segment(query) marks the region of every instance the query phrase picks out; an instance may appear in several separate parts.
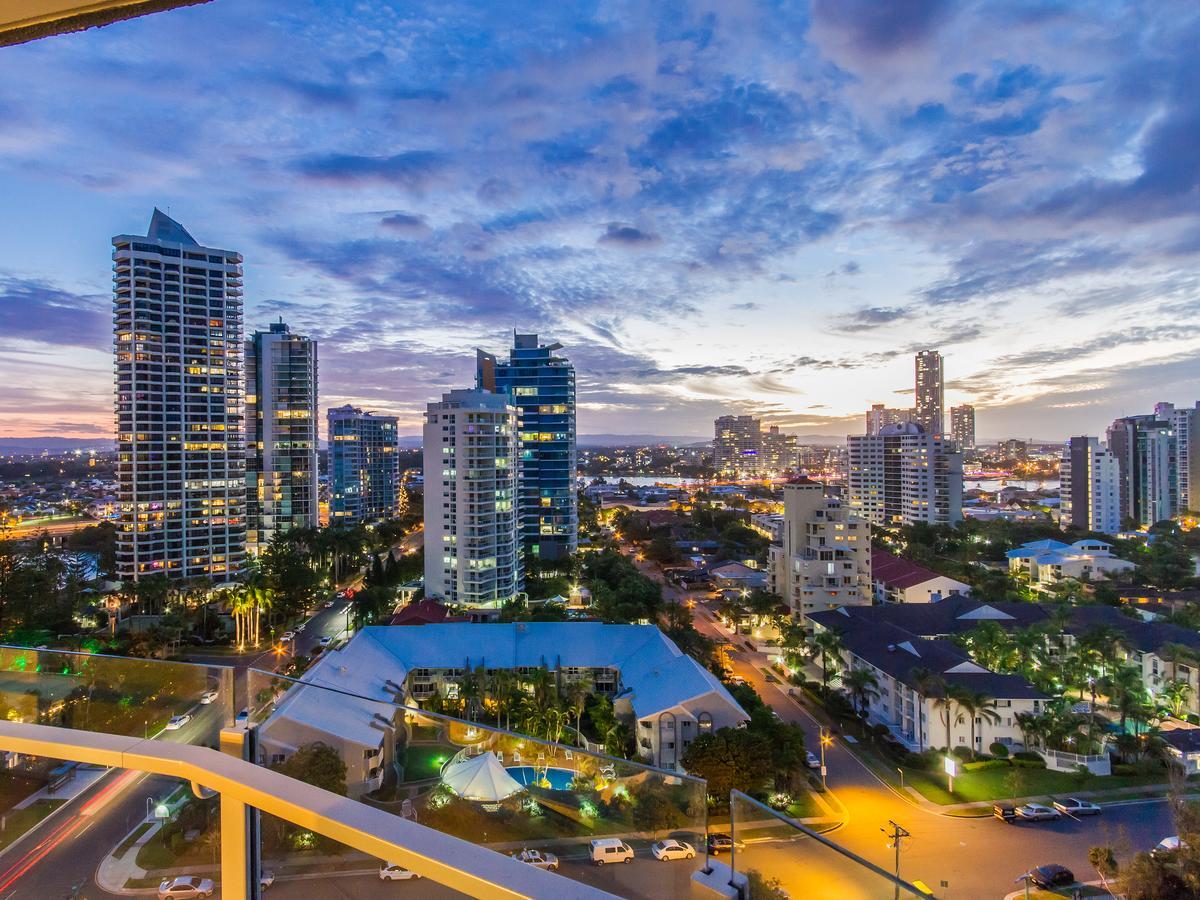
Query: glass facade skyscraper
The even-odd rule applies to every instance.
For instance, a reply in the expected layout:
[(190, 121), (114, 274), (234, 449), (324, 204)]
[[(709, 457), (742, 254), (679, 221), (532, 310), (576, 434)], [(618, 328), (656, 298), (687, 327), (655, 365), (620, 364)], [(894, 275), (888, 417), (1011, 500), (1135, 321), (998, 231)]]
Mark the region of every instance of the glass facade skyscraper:
[(574, 368), (568, 360), (558, 354), (561, 344), (539, 344), (538, 335), (514, 333), (514, 345), (506, 362), (482, 351), (477, 351), (477, 386), (484, 390), (507, 394), (510, 403), (518, 409), (521, 458), (519, 505), (523, 549), (532, 558), (555, 560), (575, 552), (578, 546), (578, 503), (575, 482), (576, 454), (576, 393)]
[(367, 523), (394, 517), (398, 514), (400, 489), (397, 418), (393, 416), (380, 416), (349, 405), (328, 409), (330, 508), (331, 524), (350, 524)]

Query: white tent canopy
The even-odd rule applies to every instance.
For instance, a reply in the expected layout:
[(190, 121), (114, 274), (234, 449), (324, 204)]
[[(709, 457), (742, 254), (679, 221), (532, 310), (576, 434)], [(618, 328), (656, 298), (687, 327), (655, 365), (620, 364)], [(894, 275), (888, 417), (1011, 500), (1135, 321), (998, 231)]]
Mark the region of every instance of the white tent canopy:
[(493, 752), (489, 751), (450, 765), (442, 772), (442, 781), (463, 799), (485, 802), (498, 802), (525, 789), (506, 770)]

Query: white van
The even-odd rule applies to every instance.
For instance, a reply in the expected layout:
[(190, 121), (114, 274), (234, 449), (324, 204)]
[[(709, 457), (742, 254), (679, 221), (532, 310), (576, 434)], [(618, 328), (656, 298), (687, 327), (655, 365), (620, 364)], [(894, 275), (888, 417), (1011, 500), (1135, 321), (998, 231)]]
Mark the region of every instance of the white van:
[(594, 839), (590, 842), (591, 854), (591, 860), (597, 865), (620, 862), (629, 863), (634, 859), (634, 851), (629, 845), (617, 838)]

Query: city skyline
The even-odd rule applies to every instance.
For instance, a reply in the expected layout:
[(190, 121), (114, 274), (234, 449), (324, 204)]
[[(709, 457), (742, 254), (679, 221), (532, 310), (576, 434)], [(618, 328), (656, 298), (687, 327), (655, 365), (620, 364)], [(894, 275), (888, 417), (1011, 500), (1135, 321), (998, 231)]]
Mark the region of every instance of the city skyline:
[[(555, 8), (531, 11), (526, 29), (506, 29), (497, 9), (440, 8), (438, 18), (380, 8), (380, 29), (362, 28), (349, 7), (321, 3), (283, 19), (259, 4), (212, 4), (103, 28), (81, 44), (58, 38), (6, 50), (7, 82), (28, 87), (0, 93), (9, 138), (0, 143), (0, 188), (23, 215), (6, 217), (0, 273), (0, 374), (12, 387), (0, 403), (0, 436), (106, 436), (112, 433), (108, 263), (94, 249), (107, 235), (137, 231), (157, 203), (209, 246), (238, 247), (245, 257), (247, 332), (279, 318), (322, 344), (322, 405), (350, 403), (400, 418), (400, 434), (418, 435), (424, 404), (471, 379), (474, 346), (503, 346), (513, 327), (559, 341), (579, 373), (579, 432), (707, 436), (717, 415), (744, 412), (799, 435), (856, 433), (869, 405), (911, 406), (911, 353), (935, 346), (946, 356), (946, 406), (975, 405), (981, 438), (1099, 436), (1114, 419), (1165, 401), (1187, 404), (1200, 368), (1186, 320), (1196, 307), (1197, 212), (1185, 203), (1196, 177), (1172, 161), (1194, 155), (1196, 10), (1183, 4), (1044, 11), (996, 5), (968, 18), (950, 9), (865, 18), (820, 2), (808, 13), (687, 9), (602, 16)], [(68, 105), (87, 85), (96, 102), (85, 112)]]

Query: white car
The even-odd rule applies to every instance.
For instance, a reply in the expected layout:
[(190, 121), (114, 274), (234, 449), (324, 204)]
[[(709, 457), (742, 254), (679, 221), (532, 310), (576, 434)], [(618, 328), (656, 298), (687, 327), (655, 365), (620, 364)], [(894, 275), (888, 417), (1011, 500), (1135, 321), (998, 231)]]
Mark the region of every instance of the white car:
[(672, 839), (666, 839), (653, 844), (651, 848), (652, 855), (657, 859), (663, 861), (678, 859), (691, 859), (695, 857), (694, 847), (690, 844)]
[(1030, 803), (1017, 807), (1015, 811), (1018, 818), (1031, 821), (1055, 820), (1061, 817), (1062, 813), (1056, 808), (1042, 804)]
[(279, 639), (281, 643), (285, 643), (294, 640), (296, 636), (294, 631), (289, 630), (285, 632), (281, 635)]
[(392, 863), (385, 863), (380, 866), (378, 875), (381, 881), (400, 880), (408, 880), (422, 877), (414, 872)]
[(333, 642), (333, 638), (329, 636), (324, 636), (319, 639), (318, 645), (322, 647), (327, 647)]
[(324, 602), (323, 604), (323, 608), (328, 609), (333, 608), (335, 602), (331, 599)]
[(160, 883), (157, 894), (159, 900), (176, 900), (176, 898), (206, 898), (212, 896), (214, 889), (214, 882), (210, 879), (193, 876), (179, 876), (173, 879), (166, 879)]
[(820, 768), (821, 765), (819, 757), (811, 751), (806, 751), (805, 763), (808, 768), (816, 770)]
[(235, 726), (248, 726), (249, 722), (249, 709), (243, 709), (235, 716)]
[(204, 705), (208, 705), (214, 702), (219, 697), (219, 691), (215, 690), (209, 690), (202, 694), (200, 698), (200, 703)]
[(1170, 836), (1161, 840), (1151, 851), (1151, 856), (1158, 857), (1173, 853), (1181, 848), (1188, 846), (1177, 836)]
[(543, 853), (537, 850), (524, 849), (518, 853), (513, 855), (515, 859), (541, 869), (552, 870), (556, 871), (559, 867), (559, 860), (554, 854), (548, 853)]
[(1054, 802), (1052, 806), (1062, 814), (1075, 816), (1094, 815), (1099, 815), (1101, 812), (1101, 807), (1097, 804), (1084, 800), (1076, 798), (1066, 798), (1063, 800)]
[(180, 729), (191, 721), (191, 714), (183, 714), (171, 718), (165, 726), (165, 730), (171, 731)]
[(274, 883), (275, 879), (275, 873), (269, 870), (261, 872), (259, 881), (260, 885), (260, 890), (265, 890), (271, 887)]

